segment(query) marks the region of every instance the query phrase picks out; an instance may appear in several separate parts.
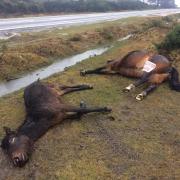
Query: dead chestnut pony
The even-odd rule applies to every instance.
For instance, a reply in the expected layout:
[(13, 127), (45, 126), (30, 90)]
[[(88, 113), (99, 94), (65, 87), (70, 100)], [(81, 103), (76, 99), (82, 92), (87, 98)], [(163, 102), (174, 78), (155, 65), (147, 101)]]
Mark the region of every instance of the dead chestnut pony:
[(83, 103), (80, 104), (80, 107), (75, 107), (64, 103), (61, 97), (65, 94), (76, 91), (91, 89), (93, 88), (87, 85), (67, 86), (59, 86), (41, 83), (39, 80), (26, 88), (24, 92), (24, 101), (26, 109), (26, 116), (25, 120), (21, 126), (15, 131), (11, 131), (10, 128), (5, 128), (6, 134), (3, 140), (1, 145), (2, 149), (6, 152), (12, 161), (15, 166), (21, 167), (25, 165), (29, 159), (30, 155), (32, 154), (33, 146), (34, 142), (40, 138), (44, 134), (52, 127), (60, 123), (66, 119), (71, 119), (80, 118), (84, 114), (95, 112), (107, 112), (112, 111), (106, 107), (100, 108), (87, 108), (85, 104)]

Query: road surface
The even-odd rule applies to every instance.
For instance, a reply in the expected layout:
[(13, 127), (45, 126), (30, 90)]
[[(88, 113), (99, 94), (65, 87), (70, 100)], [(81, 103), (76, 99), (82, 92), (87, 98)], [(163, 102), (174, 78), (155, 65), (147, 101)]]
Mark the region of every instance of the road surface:
[(54, 27), (64, 27), (68, 26), (84, 24), (88, 24), (106, 21), (112, 21), (120, 19), (129, 17), (142, 16), (163, 16), (171, 14), (180, 13), (180, 9), (165, 9), (161, 10), (155, 10), (135, 11), (121, 12), (101, 13), (80, 14), (70, 15), (66, 15), (50, 16), (30, 17), (18, 18), (0, 19), (0, 34), (3, 35), (7, 35), (11, 33), (34, 30), (39, 30)]

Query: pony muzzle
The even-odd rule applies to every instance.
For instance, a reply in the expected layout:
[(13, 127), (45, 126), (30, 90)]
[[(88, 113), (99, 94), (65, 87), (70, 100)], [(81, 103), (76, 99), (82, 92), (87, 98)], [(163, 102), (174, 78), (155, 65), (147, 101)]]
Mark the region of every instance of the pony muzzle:
[(12, 159), (14, 166), (19, 167), (21, 167), (25, 165), (28, 160), (28, 155), (25, 153), (19, 153), (15, 155), (13, 155)]

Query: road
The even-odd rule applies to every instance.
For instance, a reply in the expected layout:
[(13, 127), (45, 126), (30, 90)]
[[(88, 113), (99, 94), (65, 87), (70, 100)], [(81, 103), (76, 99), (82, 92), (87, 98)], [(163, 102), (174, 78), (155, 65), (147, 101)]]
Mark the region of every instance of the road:
[(62, 27), (76, 25), (84, 24), (88, 24), (106, 21), (112, 21), (120, 19), (129, 17), (142, 16), (163, 16), (176, 13), (180, 13), (180, 9), (164, 9), (162, 10), (155, 10), (135, 11), (121, 12), (101, 13), (80, 14), (72, 15), (64, 15), (52, 16), (48, 16), (30, 17), (18, 18), (0, 19), (0, 34), (6, 34), (9, 32), (17, 32), (43, 29), (47, 28), (56, 27)]

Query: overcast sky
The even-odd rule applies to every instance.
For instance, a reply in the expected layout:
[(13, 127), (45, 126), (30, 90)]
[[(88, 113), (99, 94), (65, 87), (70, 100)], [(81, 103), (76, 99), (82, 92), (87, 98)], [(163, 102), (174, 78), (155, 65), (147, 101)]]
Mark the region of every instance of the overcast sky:
[(180, 7), (180, 0), (175, 0), (177, 5)]

